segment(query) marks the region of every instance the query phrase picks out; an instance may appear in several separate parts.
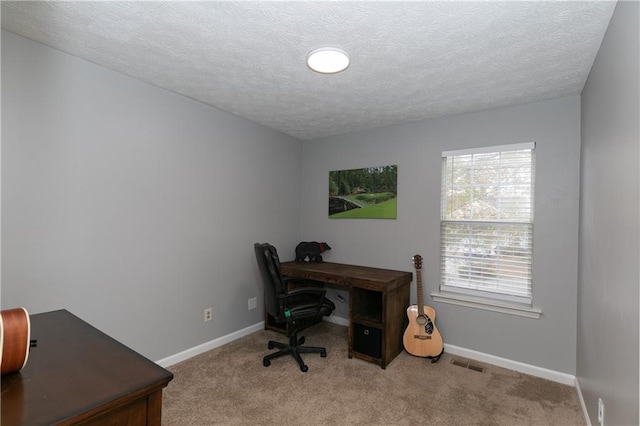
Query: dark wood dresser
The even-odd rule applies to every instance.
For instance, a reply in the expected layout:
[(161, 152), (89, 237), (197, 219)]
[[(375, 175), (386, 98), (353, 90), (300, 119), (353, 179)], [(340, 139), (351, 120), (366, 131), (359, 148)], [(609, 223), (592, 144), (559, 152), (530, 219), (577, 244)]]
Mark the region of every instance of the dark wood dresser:
[(173, 377), (172, 373), (128, 348), (65, 310), (30, 315), (31, 327), (31, 339), (37, 339), (37, 346), (31, 348), (26, 367), (19, 372), (3, 376), (1, 390), (1, 422), (2, 426), (26, 425), (79, 424), (102, 425), (161, 425), (162, 391)]

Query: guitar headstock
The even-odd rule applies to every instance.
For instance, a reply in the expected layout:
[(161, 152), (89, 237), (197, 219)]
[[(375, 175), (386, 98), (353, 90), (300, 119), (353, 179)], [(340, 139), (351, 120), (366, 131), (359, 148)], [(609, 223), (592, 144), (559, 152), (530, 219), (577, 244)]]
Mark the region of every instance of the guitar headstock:
[(420, 269), (422, 268), (422, 256), (418, 254), (417, 254), (413, 256), (413, 260), (415, 268), (419, 270)]

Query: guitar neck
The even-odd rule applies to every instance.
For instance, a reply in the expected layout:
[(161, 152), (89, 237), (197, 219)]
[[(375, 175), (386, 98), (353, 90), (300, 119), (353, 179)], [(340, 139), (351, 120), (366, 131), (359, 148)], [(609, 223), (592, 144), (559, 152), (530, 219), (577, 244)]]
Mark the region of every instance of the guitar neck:
[(417, 301), (418, 311), (421, 315), (424, 311), (424, 302), (423, 298), (422, 281), (421, 269), (416, 269), (417, 283)]

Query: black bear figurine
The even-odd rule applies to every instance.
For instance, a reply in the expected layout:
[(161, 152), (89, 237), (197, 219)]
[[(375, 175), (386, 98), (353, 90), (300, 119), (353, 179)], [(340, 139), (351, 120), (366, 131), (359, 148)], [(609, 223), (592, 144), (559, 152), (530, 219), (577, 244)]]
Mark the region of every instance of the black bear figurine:
[(309, 262), (313, 262), (322, 263), (323, 259), (320, 253), (324, 252), (332, 248), (325, 242), (300, 242), (297, 246), (295, 250), (296, 255), (295, 262), (304, 262), (308, 256)]

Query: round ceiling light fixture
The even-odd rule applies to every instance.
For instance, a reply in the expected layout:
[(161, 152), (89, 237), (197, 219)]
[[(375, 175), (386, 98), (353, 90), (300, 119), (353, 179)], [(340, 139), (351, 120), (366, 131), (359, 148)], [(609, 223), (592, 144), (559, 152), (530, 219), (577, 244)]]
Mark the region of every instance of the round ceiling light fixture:
[(329, 48), (325, 47), (323, 48), (315, 49), (308, 54), (307, 59), (307, 65), (314, 71), (324, 74), (334, 74), (345, 70), (349, 65), (350, 61), (349, 56), (346, 51), (336, 48)]

